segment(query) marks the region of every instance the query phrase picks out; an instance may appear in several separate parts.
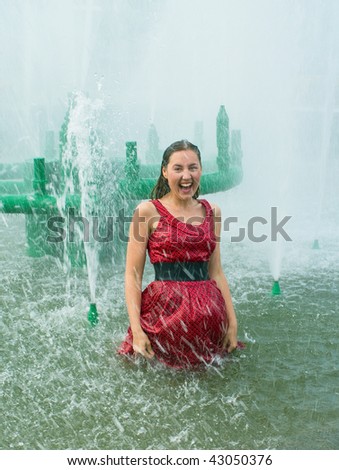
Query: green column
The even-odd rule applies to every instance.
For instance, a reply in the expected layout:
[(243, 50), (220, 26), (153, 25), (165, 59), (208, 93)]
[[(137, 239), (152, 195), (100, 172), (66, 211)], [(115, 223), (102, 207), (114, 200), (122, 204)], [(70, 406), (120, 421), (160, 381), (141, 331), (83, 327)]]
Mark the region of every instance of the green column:
[[(26, 251), (29, 256), (34, 257), (40, 257), (48, 254), (54, 256), (61, 256), (62, 252), (62, 244), (51, 243), (46, 240), (49, 234), (48, 225), (48, 219), (53, 215), (50, 213), (40, 213), (41, 210), (32, 208), (32, 214), (25, 214), (26, 236), (27, 247)], [(32, 205), (35, 206), (39, 204), (41, 199), (41, 205), (48, 197), (46, 193), (46, 183), (45, 158), (35, 158), (33, 166), (33, 175), (34, 203), (32, 200)]]
[(239, 130), (232, 130), (231, 135), (231, 164), (238, 167), (242, 167), (242, 159), (243, 155), (241, 143), (241, 131)]
[(36, 194), (37, 193), (42, 194), (46, 194), (46, 184), (45, 163), (45, 159), (43, 158), (35, 158), (34, 161), (34, 171), (33, 188)]
[(229, 147), (229, 119), (225, 109), (225, 105), (221, 105), (218, 113), (217, 120), (217, 133), (216, 137), (218, 150), (217, 163), (219, 171), (224, 172), (228, 170), (230, 162)]

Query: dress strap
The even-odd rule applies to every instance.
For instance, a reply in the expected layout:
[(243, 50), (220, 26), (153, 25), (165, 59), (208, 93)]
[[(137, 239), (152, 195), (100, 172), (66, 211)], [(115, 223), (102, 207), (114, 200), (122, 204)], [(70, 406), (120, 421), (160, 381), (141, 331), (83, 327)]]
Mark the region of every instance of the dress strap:
[(214, 238), (215, 234), (215, 221), (213, 209), (209, 202), (205, 199), (200, 199), (199, 202), (202, 203), (205, 208), (206, 213), (205, 217), (205, 221), (206, 223), (209, 227), (210, 233), (214, 235), (212, 235)]
[(171, 215), (167, 209), (163, 206), (159, 200), (155, 199), (154, 200), (150, 200), (156, 208), (160, 215), (166, 217), (171, 216)]
[(198, 200), (205, 208), (206, 213), (206, 217), (212, 217), (213, 220), (214, 213), (213, 215), (213, 210), (209, 202), (205, 199), (198, 199)]

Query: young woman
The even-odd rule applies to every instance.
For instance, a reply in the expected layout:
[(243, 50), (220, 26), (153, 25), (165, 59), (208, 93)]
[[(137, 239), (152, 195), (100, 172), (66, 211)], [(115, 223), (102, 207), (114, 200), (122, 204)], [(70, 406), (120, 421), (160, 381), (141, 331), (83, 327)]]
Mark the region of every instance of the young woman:
[[(130, 324), (126, 337), (119, 349), (120, 354), (139, 354), (148, 359), (155, 357), (166, 365), (176, 368), (186, 368), (212, 363), (216, 357), (234, 350), (237, 346), (237, 322), (227, 281), (222, 269), (220, 257), (220, 247), (221, 215), (219, 207), (210, 205), (205, 199), (198, 199), (200, 178), (202, 173), (201, 158), (198, 147), (183, 139), (172, 144), (164, 151), (160, 176), (152, 192), (150, 201), (140, 203), (136, 209), (131, 223), (127, 250), (125, 284), (126, 301)], [(155, 279), (142, 292), (142, 280), (147, 251), (155, 270)]]

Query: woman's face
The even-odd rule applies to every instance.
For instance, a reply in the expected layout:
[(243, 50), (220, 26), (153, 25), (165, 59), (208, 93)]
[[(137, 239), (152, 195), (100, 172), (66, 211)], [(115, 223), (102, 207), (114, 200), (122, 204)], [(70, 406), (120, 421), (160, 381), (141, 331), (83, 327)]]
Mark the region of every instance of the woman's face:
[(163, 175), (168, 181), (168, 184), (172, 194), (182, 199), (188, 199), (193, 197), (199, 186), (202, 169), (197, 154), (191, 150), (181, 150), (173, 153), (170, 157), (167, 167), (162, 169)]

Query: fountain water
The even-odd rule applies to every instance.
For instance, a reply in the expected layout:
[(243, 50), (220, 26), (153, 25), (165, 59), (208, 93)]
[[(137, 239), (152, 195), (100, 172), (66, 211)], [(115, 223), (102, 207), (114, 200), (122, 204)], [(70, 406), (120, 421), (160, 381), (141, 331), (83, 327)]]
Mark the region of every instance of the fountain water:
[(337, 57), (338, 51), (336, 32), (338, 17), (334, 9), (328, 27), (328, 42), (327, 61), (326, 68), (324, 72), (323, 88), (322, 92), (323, 100), (323, 106), (321, 110), (321, 123), (320, 128), (321, 142), (319, 156), (319, 169), (317, 189), (316, 192), (318, 197), (318, 201), (315, 220), (316, 228), (315, 238), (313, 244), (314, 249), (320, 249), (318, 229), (321, 225), (322, 217), (325, 207), (325, 195), (328, 178), (329, 166), (329, 157), (331, 146), (331, 141), (334, 117), (337, 83), (339, 70)]
[[(93, 217), (98, 214), (98, 199), (100, 195), (99, 189), (104, 183), (104, 171), (106, 167), (102, 149), (102, 144), (97, 133), (99, 114), (103, 106), (101, 101), (92, 101), (83, 94), (78, 92), (73, 95), (70, 99), (66, 136), (66, 144), (61, 155), (61, 164), (63, 171), (63, 194), (59, 197), (58, 206), (61, 213), (67, 219), (69, 215), (66, 208), (66, 198), (68, 194), (80, 193), (81, 199), (79, 214), (83, 227), (77, 226), (81, 246), (83, 244), (87, 268), (90, 296), (90, 309), (88, 315), (89, 322), (94, 325), (98, 322), (98, 315), (96, 307), (96, 287), (99, 265), (99, 244), (91, 235), (90, 227), (93, 223)], [(66, 262), (70, 263), (69, 256), (74, 257), (74, 247), (69, 254), (68, 247), (73, 243), (80, 244), (66, 238), (64, 242)], [(81, 252), (77, 246), (76, 251)], [(76, 182), (79, 187), (74, 187)]]
[[(243, 129), (244, 179), (238, 187), (207, 196), (222, 207), (223, 217), (238, 216), (233, 232), (223, 233), (221, 252), (239, 320), (239, 339), (246, 338), (248, 346), (202, 374), (177, 373), (140, 361), (138, 366), (120, 361), (114, 352), (126, 332), (127, 318), (122, 290), (123, 266), (97, 262), (107, 244), (88, 243), (89, 280), (87, 272), (55, 256), (28, 258), (25, 254), (25, 223), (22, 216), (7, 214), (0, 218), (0, 326), (3, 336), (1, 387), (3, 394), (1, 429), (2, 448), (41, 449), (199, 449), (338, 449), (339, 413), (337, 401), (338, 327), (338, 189), (334, 186), (330, 218), (327, 214), (327, 168), (336, 181), (338, 128), (332, 126), (330, 158), (324, 157), (328, 143), (331, 110), (337, 72), (321, 60), (328, 57), (328, 20), (339, 12), (337, 2), (268, 0), (214, 0), (212, 6), (204, 0), (151, 2), (95, 1), (24, 2), (7, 0), (2, 7), (0, 41), (9, 45), (3, 56), (4, 75), (0, 96), (3, 111), (0, 156), (1, 162), (18, 162), (15, 169), (11, 164), (11, 180), (0, 184), (8, 193), (1, 196), (3, 206), (22, 211), (30, 206), (43, 224), (43, 209), (55, 207), (57, 198), (65, 216), (75, 207), (74, 217), (91, 216), (91, 202), (75, 190), (81, 186), (91, 195), (98, 174), (109, 175), (99, 199), (112, 202), (107, 214), (124, 207), (107, 184), (117, 185), (131, 198), (128, 188), (141, 200), (156, 176), (143, 166), (149, 121), (156, 125), (158, 139), (153, 131), (154, 150), (184, 136), (193, 141), (193, 121), (203, 122), (203, 156), (204, 170), (216, 162), (208, 161), (217, 154), (215, 142), (215, 115), (220, 103), (224, 103), (234, 127)], [(44, 154), (39, 136), (60, 128), (66, 107), (64, 96), (71, 89), (87, 89), (91, 99), (80, 93), (64, 133), (70, 137), (62, 152), (69, 171), (78, 166), (79, 174), (71, 181), (66, 177), (60, 193), (48, 194), (53, 175), (59, 175), (58, 166), (46, 164), (45, 196), (42, 171), (23, 179), (25, 159)], [(293, 243), (253, 242), (246, 237), (237, 243), (228, 240), (255, 215), (270, 219), (270, 207), (278, 207), (278, 216), (293, 215), (286, 227)], [(138, 142), (140, 184), (135, 181), (110, 181), (123, 172), (125, 142)], [(322, 250), (310, 250), (314, 228), (319, 176), (324, 189), (319, 236)], [(319, 90), (320, 74), (327, 69), (328, 102), (322, 153), (320, 143), (320, 108), (325, 101)], [(90, 320), (97, 323), (96, 299), (100, 299), (100, 321), (94, 329), (83, 328), (83, 313), (90, 303)], [(272, 280), (284, 279), (283, 296), (267, 296)], [(135, 175), (135, 143), (129, 143), (127, 173)], [(90, 124), (102, 130), (104, 158), (99, 158), (101, 137), (93, 144)], [(146, 284), (153, 279), (152, 267), (146, 262), (144, 278)], [(110, 167), (110, 171), (93, 171), (101, 160)], [(257, 237), (270, 227), (255, 225)], [(104, 119), (98, 123), (97, 118), (102, 102)], [(72, 153), (72, 139), (82, 151)], [(63, 251), (71, 255), (72, 245), (67, 243)], [(82, 262), (75, 249), (74, 264)], [(81, 240), (83, 230), (73, 236)], [(31, 180), (36, 180), (32, 195)]]

